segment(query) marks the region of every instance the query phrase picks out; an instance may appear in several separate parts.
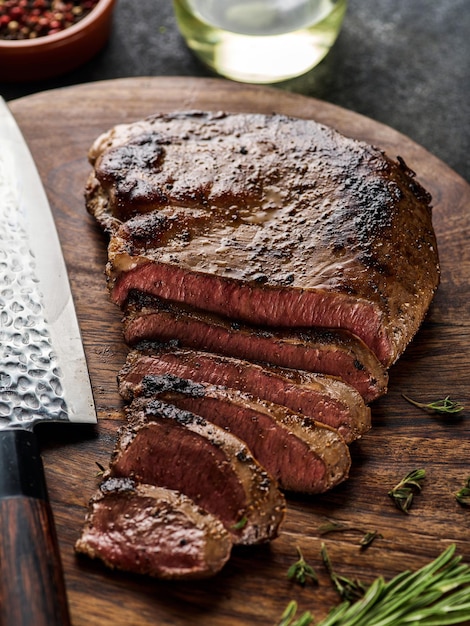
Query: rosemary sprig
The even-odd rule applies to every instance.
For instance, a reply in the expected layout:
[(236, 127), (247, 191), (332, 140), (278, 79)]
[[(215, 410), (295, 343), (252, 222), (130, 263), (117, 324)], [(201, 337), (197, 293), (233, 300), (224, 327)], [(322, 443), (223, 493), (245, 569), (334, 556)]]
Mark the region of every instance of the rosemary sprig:
[(363, 548), (365, 548), (372, 544), (373, 541), (378, 538), (383, 536), (377, 531), (368, 531), (366, 532), (362, 529), (354, 526), (350, 526), (346, 524), (340, 522), (328, 521), (323, 524), (319, 527), (318, 532), (322, 535), (334, 532), (338, 532), (357, 531), (362, 533), (363, 535), (358, 544)]
[(352, 580), (337, 574), (333, 569), (325, 544), (322, 543), (321, 550), (322, 558), (331, 580), (335, 588), (342, 599), (348, 601), (352, 601), (363, 596), (365, 591), (364, 585), (359, 580)]
[(447, 396), (443, 399), (428, 403), (423, 403), (415, 401), (404, 394), (401, 396), (410, 403), (417, 407), (422, 409), (428, 412), (434, 413), (445, 414), (455, 414), (460, 412), (464, 410), (464, 406), (460, 403), (451, 400), (449, 396)]
[(468, 477), (465, 486), (458, 491), (455, 495), (456, 500), (462, 505), (470, 506), (470, 477)]
[(433, 561), (416, 572), (404, 571), (387, 583), (382, 577), (377, 578), (367, 589), (363, 597), (354, 603), (347, 601), (331, 610), (327, 617), (316, 626), (404, 626), (414, 623), (424, 626), (445, 626), (464, 623), (470, 619), (470, 567), (460, 563), (462, 557), (454, 556), (456, 545), (451, 545)]
[[(326, 617), (315, 626), (408, 626), (414, 623), (423, 626), (449, 626), (470, 621), (470, 566), (461, 563), (461, 556), (455, 556), (455, 547), (453, 543), (435, 559), (415, 572), (404, 571), (388, 582), (381, 576), (375, 579), (365, 591), (364, 596), (354, 602), (345, 601), (330, 611)], [(298, 621), (292, 622), (297, 610), (297, 604), (291, 601), (283, 615), (283, 620), (278, 626), (308, 626), (313, 621), (310, 612), (304, 613)]]
[(395, 503), (398, 508), (405, 513), (408, 513), (413, 501), (414, 495), (422, 489), (422, 482), (424, 479), (426, 474), (424, 469), (419, 469), (410, 472), (394, 487), (387, 493)]
[(304, 586), (308, 577), (314, 582), (318, 582), (318, 578), (315, 571), (305, 560), (299, 547), (296, 547), (299, 558), (293, 565), (289, 567), (287, 574), (287, 579), (295, 581)]
[(303, 613), (298, 620), (293, 621), (296, 615), (297, 611), (297, 604), (295, 601), (291, 601), (287, 606), (281, 617), (281, 621), (279, 622), (278, 626), (308, 626), (312, 623), (313, 618), (312, 614), (308, 611)]

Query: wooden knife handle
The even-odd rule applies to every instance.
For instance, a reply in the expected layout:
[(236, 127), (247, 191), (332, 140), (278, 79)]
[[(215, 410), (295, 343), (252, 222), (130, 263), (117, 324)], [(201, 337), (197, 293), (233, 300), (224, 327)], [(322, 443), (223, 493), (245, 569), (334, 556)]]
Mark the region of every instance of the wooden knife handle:
[(0, 626), (70, 626), (70, 621), (60, 555), (52, 513), (48, 499), (43, 466), (34, 432), (19, 429), (0, 431)]

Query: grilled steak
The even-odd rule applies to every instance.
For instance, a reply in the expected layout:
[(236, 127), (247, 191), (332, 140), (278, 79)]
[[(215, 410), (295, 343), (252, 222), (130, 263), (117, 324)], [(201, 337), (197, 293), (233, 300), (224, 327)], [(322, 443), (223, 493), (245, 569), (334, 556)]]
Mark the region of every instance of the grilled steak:
[(109, 567), (165, 579), (191, 579), (212, 576), (222, 569), (230, 556), (232, 545), (231, 537), (220, 521), (199, 507), (190, 499), (180, 493), (152, 485), (139, 484), (128, 478), (110, 478), (104, 482), (91, 500), (84, 527), (75, 547), (76, 551), (101, 560)]
[(268, 330), (226, 321), (216, 316), (188, 310), (139, 294), (138, 298), (129, 300), (124, 321), (124, 336), (128, 344), (135, 345), (144, 340), (170, 341), (176, 337), (180, 346), (284, 367), (321, 373), (339, 377), (358, 391), (367, 403), (386, 392), (387, 373), (371, 351), (357, 338), (346, 331), (336, 330), (309, 329), (298, 331), (292, 331), (272, 329)]
[[(121, 431), (107, 476), (179, 491), (222, 523), (233, 544), (253, 544), (275, 538), (284, 514), (285, 500), (277, 487), (314, 494), (330, 488), (345, 478), (351, 462), (347, 444), (370, 428), (369, 402), (386, 393), (389, 367), (398, 359), (419, 328), (439, 282), (439, 264), (429, 196), (400, 157), (394, 161), (377, 148), (355, 141), (315, 122), (276, 115), (188, 112), (156, 115), (136, 123), (118, 126), (98, 138), (88, 153), (93, 168), (85, 192), (87, 208), (110, 237), (106, 272), (112, 300), (124, 310), (124, 338), (134, 350), (119, 376), (121, 394), (132, 403), (126, 408), (128, 423)], [(112, 494), (131, 517), (141, 520), (137, 504), (143, 494)], [(106, 519), (105, 497), (96, 496), (96, 519)], [(154, 341), (170, 344), (155, 353)], [(222, 547), (215, 567), (221, 566), (225, 553)], [(84, 550), (92, 552), (91, 543), (83, 542)]]
[(122, 306), (133, 289), (253, 325), (292, 328), (339, 328), (358, 336), (387, 368), (397, 359), (417, 331), (440, 279), (436, 243), (431, 218), (430, 197), (400, 157), (395, 162), (381, 151), (362, 142), (355, 141), (312, 121), (275, 115), (190, 112), (158, 115), (143, 121), (116, 127), (96, 140), (88, 155), (95, 169), (88, 182), (86, 194), (88, 209), (111, 235), (107, 273), (113, 300)]
[(241, 391), (289, 408), (299, 413), (336, 429), (348, 444), (369, 430), (371, 425), (371, 413), (358, 392), (338, 379), (304, 371), (276, 367), (262, 366), (245, 360), (237, 359), (200, 351), (179, 349), (168, 344), (149, 344), (146, 350), (134, 350), (129, 353), (125, 364), (118, 376), (119, 390), (124, 399), (131, 400), (135, 392), (135, 387), (140, 384), (144, 375), (161, 375), (166, 373), (193, 381), (223, 386)]
[(286, 490), (311, 494), (322, 493), (332, 488), (347, 478), (351, 463), (348, 447), (337, 431), (312, 419), (306, 418), (285, 407), (266, 401), (260, 400), (240, 391), (208, 384), (198, 383), (169, 374), (144, 376), (140, 384), (133, 387), (133, 394), (153, 398), (158, 398), (179, 408), (190, 411), (223, 428), (243, 440), (259, 463), (276, 479), (281, 487)]
[(236, 544), (253, 544), (270, 540), (276, 536), (285, 511), (285, 501), (278, 489), (276, 482), (256, 461), (244, 442), (217, 426), (192, 413), (177, 408), (157, 400), (138, 398), (126, 408), (129, 424), (121, 429), (118, 442), (110, 464), (110, 475), (116, 477), (130, 477), (138, 482), (156, 485), (181, 492), (192, 499), (199, 506), (221, 520)]

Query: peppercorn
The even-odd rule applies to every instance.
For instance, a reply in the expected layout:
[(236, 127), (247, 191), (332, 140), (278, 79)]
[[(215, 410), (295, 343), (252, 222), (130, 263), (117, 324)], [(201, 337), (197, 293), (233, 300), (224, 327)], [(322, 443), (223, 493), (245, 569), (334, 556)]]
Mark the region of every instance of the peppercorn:
[(92, 11), (97, 4), (99, 0), (0, 0), (0, 39), (16, 40), (40, 37), (57, 33), (77, 23)]

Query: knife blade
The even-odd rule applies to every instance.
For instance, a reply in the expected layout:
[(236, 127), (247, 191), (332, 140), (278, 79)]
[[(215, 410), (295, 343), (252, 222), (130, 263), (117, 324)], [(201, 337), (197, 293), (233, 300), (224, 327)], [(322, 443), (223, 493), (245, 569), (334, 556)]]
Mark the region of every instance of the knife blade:
[(6, 103), (0, 98), (0, 445), (0, 625), (5, 626), (61, 626), (70, 624), (70, 620), (61, 560), (35, 427), (44, 422), (96, 423), (96, 415), (92, 391), (80, 332), (63, 255), (50, 206), (33, 158), (18, 126)]

